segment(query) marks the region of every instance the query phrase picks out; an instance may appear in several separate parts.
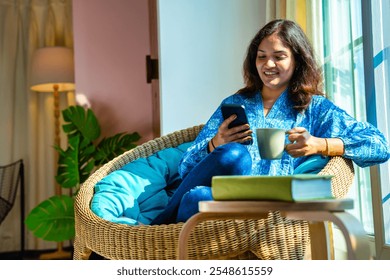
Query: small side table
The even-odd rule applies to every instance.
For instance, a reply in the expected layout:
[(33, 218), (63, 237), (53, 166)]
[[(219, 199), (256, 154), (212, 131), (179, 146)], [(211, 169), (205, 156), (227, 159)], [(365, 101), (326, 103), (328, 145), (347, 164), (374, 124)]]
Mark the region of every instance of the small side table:
[(179, 250), (178, 255), (179, 259), (187, 259), (187, 246), (190, 234), (194, 227), (202, 221), (222, 219), (259, 219), (266, 218), (269, 211), (280, 211), (281, 215), (289, 219), (298, 220), (304, 220), (309, 222), (309, 230), (311, 241), (311, 253), (312, 259), (331, 259), (330, 252), (331, 247), (327, 222), (331, 222), (338, 226), (344, 236), (346, 243), (348, 259), (371, 259), (369, 248), (364, 229), (358, 220), (344, 210), (353, 208), (353, 199), (337, 199), (335, 200), (322, 200), (295, 202), (269, 201), (205, 201), (199, 202), (199, 213), (191, 217), (183, 226), (179, 236)]

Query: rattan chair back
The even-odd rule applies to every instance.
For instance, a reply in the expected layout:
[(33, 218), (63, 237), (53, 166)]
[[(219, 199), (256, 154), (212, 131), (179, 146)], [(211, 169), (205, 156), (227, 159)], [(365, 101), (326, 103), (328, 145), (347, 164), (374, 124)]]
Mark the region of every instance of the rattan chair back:
[[(97, 216), (90, 210), (90, 203), (94, 194), (94, 187), (97, 182), (112, 172), (119, 169), (128, 163), (142, 157), (147, 157), (165, 148), (174, 147), (186, 142), (193, 141), (203, 126), (197, 126), (172, 133), (147, 142), (119, 156), (103, 166), (93, 173), (81, 187), (79, 192), (75, 199), (75, 214), (76, 234), (74, 244), (74, 259), (89, 259), (92, 251), (107, 259), (127, 259), (150, 260), (177, 259), (178, 239), (183, 223), (164, 225), (148, 225), (134, 226), (112, 223)], [(269, 212), (267, 219), (253, 220), (217, 220), (203, 222), (196, 226), (190, 237), (188, 249), (188, 259), (303, 259), (307, 246), (310, 242), (307, 222), (290, 220), (281, 216), (279, 212)], [(331, 183), (335, 193), (339, 198), (346, 194), (353, 181), (353, 167), (351, 162), (340, 157), (333, 157), (321, 173), (335, 175)]]

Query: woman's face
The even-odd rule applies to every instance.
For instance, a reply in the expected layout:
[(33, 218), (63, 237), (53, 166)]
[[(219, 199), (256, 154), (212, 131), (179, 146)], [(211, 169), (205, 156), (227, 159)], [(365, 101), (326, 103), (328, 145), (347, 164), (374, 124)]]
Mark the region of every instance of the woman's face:
[(256, 67), (259, 75), (264, 85), (263, 92), (265, 87), (273, 91), (283, 92), (287, 87), (295, 69), (295, 60), (290, 48), (285, 46), (275, 33), (262, 40), (258, 48), (256, 62)]

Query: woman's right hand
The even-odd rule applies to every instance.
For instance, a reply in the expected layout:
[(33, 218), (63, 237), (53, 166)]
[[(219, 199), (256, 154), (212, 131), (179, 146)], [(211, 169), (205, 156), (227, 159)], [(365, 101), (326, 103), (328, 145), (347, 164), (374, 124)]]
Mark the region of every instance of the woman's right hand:
[(241, 143), (252, 140), (252, 135), (253, 131), (250, 128), (249, 124), (240, 125), (229, 129), (228, 127), (229, 125), (233, 120), (237, 118), (238, 117), (234, 114), (233, 114), (222, 123), (219, 128), (217, 133), (213, 138), (212, 140), (215, 147), (219, 146), (220, 145), (232, 142), (236, 142)]

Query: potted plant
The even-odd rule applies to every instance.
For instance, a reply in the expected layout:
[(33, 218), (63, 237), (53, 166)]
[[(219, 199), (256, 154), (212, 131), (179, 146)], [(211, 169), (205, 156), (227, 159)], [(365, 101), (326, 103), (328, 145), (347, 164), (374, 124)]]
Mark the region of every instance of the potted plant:
[(53, 241), (60, 242), (72, 239), (75, 235), (74, 212), (74, 202), (73, 197), (77, 192), (80, 186), (90, 175), (97, 168), (125, 151), (136, 147), (135, 143), (140, 139), (140, 135), (136, 132), (132, 133), (119, 133), (111, 137), (104, 138), (99, 141), (100, 133), (100, 126), (96, 117), (91, 109), (85, 109), (80, 106), (71, 106), (62, 111), (64, 121), (63, 130), (67, 135), (68, 141), (68, 145), (64, 151), (61, 147), (55, 147), (59, 154), (57, 174), (55, 178), (57, 182), (62, 188), (70, 190), (70, 195), (55, 195), (44, 201), (31, 210), (25, 221), (27, 228), (37, 237), (47, 241)]

